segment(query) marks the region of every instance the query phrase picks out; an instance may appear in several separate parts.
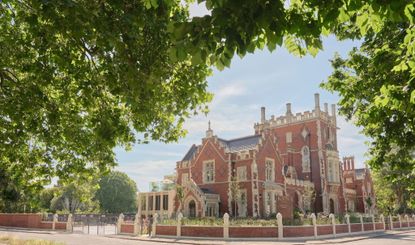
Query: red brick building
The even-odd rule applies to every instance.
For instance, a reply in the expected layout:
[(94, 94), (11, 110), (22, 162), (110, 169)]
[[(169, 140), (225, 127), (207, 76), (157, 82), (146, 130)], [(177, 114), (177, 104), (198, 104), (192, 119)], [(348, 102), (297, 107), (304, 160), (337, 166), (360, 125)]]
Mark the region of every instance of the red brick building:
[[(208, 130), (200, 145), (193, 145), (181, 161), (177, 162), (177, 183), (183, 186), (185, 191), (182, 210), (185, 216), (219, 216), (226, 212), (240, 216), (262, 217), (272, 215), (279, 212), (285, 217), (292, 217), (294, 209), (329, 213), (344, 213), (347, 209), (364, 212), (372, 210), (365, 201), (369, 196), (373, 198), (374, 204), (374, 195), (369, 169), (354, 169), (354, 158), (344, 158), (344, 164), (341, 163), (337, 146), (337, 130), (335, 105), (331, 105), (331, 114), (325, 102), (324, 109), (320, 108), (319, 94), (315, 94), (315, 105), (313, 110), (300, 113), (293, 114), (291, 110), (291, 104), (287, 103), (286, 114), (278, 117), (272, 116), (266, 119), (265, 108), (261, 108), (261, 117), (260, 122), (254, 124), (254, 135), (228, 140), (223, 139), (215, 135), (209, 124)], [(238, 196), (234, 195), (234, 189), (239, 189)], [(177, 199), (175, 207), (180, 207)]]

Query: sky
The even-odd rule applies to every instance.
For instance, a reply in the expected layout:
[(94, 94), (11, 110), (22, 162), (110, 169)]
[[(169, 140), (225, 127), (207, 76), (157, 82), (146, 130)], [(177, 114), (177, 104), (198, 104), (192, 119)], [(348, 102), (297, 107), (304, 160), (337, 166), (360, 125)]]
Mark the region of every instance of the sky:
[[(192, 144), (200, 144), (210, 121), (214, 134), (225, 139), (241, 137), (254, 134), (253, 124), (260, 121), (260, 107), (265, 105), (267, 119), (272, 115), (278, 116), (285, 113), (285, 103), (291, 103), (293, 114), (314, 109), (314, 93), (320, 93), (320, 106), (326, 102), (330, 104), (337, 103), (339, 96), (328, 92), (319, 87), (320, 83), (326, 80), (332, 71), (330, 61), (336, 52), (345, 57), (352, 48), (359, 45), (359, 42), (347, 41), (338, 41), (332, 36), (323, 39), (324, 49), (315, 57), (308, 56), (300, 58), (288, 53), (284, 48), (279, 48), (271, 53), (267, 50), (259, 50), (252, 54), (247, 55), (242, 59), (237, 56), (232, 60), (231, 67), (221, 71), (213, 69), (213, 75), (208, 78), (208, 90), (214, 94), (214, 98), (209, 105), (210, 111), (207, 116), (199, 115), (188, 119), (184, 127), (188, 132), (187, 136), (174, 143), (167, 144), (156, 142), (135, 145), (132, 150), (127, 152), (120, 148), (115, 149), (119, 165), (116, 169), (125, 172), (136, 182), (140, 191), (148, 191), (150, 181), (162, 180), (163, 176), (174, 173), (176, 162), (182, 159)], [(354, 155), (356, 167), (364, 167), (366, 147), (365, 143), (368, 139), (359, 133), (361, 129), (358, 128), (338, 115), (338, 145), (340, 158)], [(203, 6), (193, 5), (190, 10), (192, 16), (204, 15), (208, 12)]]

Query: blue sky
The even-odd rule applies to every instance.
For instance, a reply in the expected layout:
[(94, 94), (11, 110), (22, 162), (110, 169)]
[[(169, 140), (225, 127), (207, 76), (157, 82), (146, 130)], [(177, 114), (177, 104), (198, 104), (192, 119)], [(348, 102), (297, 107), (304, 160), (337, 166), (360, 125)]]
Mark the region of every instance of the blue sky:
[[(301, 58), (289, 54), (283, 47), (271, 53), (267, 50), (259, 50), (242, 58), (237, 57), (233, 59), (231, 67), (222, 71), (214, 70), (213, 75), (208, 78), (209, 91), (215, 94), (213, 101), (209, 104), (210, 112), (207, 116), (201, 115), (193, 117), (186, 122), (185, 127), (189, 132), (187, 136), (176, 143), (166, 144), (155, 142), (145, 145), (135, 145), (131, 151), (127, 152), (122, 149), (116, 149), (117, 158), (119, 163), (118, 170), (125, 172), (136, 182), (140, 191), (147, 191), (149, 181), (161, 180), (164, 175), (173, 173), (177, 161), (181, 160), (191, 145), (201, 143), (201, 139), (205, 134), (209, 119), (216, 135), (226, 139), (254, 134), (253, 125), (260, 120), (260, 107), (265, 105), (267, 116), (285, 114), (285, 104), (291, 101), (293, 113), (311, 110), (314, 106), (314, 93), (320, 93), (320, 103), (337, 103), (339, 97), (319, 88), (319, 84), (327, 79), (332, 70), (329, 60), (338, 52), (342, 56), (346, 56), (353, 46), (358, 46), (359, 42), (347, 41), (338, 42), (334, 37), (324, 38), (324, 49), (315, 57), (308, 56)], [(365, 143), (367, 139), (359, 133), (360, 129), (353, 126), (351, 122), (346, 122), (344, 118), (338, 117), (338, 140), (340, 157), (355, 155), (355, 163), (357, 167), (362, 167), (365, 159), (364, 155), (367, 149)], [(207, 11), (202, 7), (193, 5), (190, 12), (194, 15), (203, 15)]]

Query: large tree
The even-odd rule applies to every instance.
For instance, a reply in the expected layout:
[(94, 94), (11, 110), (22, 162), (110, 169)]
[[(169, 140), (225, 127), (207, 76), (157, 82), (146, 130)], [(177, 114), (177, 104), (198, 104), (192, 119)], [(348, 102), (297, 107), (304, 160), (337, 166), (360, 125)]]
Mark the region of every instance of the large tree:
[(116, 163), (113, 148), (118, 145), (128, 148), (134, 143), (155, 140), (168, 142), (176, 140), (185, 133), (182, 127), (185, 118), (205, 109), (205, 105), (212, 97), (206, 90), (207, 84), (205, 79), (210, 71), (206, 64), (192, 65), (189, 58), (176, 62), (168, 57), (171, 44), (167, 30), (168, 24), (175, 21), (184, 21), (188, 16), (186, 8), (177, 1), (109, 1), (79, 0), (57, 1), (17, 0), (2, 0), (0, 5), (0, 169), (6, 171), (11, 184), (19, 182), (18, 188), (40, 187), (49, 182), (53, 175), (65, 179), (84, 172), (85, 176), (108, 170)]
[(114, 171), (102, 177), (99, 182), (99, 188), (96, 194), (96, 197), (100, 204), (101, 210), (108, 213), (114, 213), (137, 212), (137, 188), (136, 183), (126, 174), (118, 171)]

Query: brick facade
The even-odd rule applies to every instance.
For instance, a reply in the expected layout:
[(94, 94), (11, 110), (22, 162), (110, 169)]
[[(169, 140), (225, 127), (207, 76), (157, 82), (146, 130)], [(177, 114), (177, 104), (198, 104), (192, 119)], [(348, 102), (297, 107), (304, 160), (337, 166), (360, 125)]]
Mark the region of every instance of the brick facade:
[[(324, 109), (320, 108), (319, 94), (315, 94), (315, 105), (313, 110), (295, 114), (291, 113), (291, 104), (287, 104), (287, 111), (284, 115), (267, 119), (265, 115), (265, 108), (261, 108), (261, 117), (260, 122), (254, 124), (254, 135), (230, 140), (226, 140), (214, 135), (209, 123), (208, 130), (200, 145), (193, 145), (183, 159), (177, 163), (177, 183), (185, 188), (185, 196), (182, 211), (185, 216), (221, 216), (226, 212), (234, 216), (264, 217), (274, 215), (279, 212), (286, 218), (292, 218), (295, 210), (306, 212), (344, 213), (348, 208), (354, 211), (367, 212), (374, 212), (374, 205), (369, 208), (366, 201), (369, 196), (375, 200), (369, 169), (354, 169), (354, 161), (352, 168), (350, 157), (340, 161), (337, 145), (337, 127), (335, 106), (331, 105), (331, 114), (328, 110), (328, 105), (324, 103)], [(237, 179), (241, 195), (236, 201), (232, 201), (232, 192), (231, 183)], [(175, 206), (177, 211), (180, 202), (176, 199)]]

